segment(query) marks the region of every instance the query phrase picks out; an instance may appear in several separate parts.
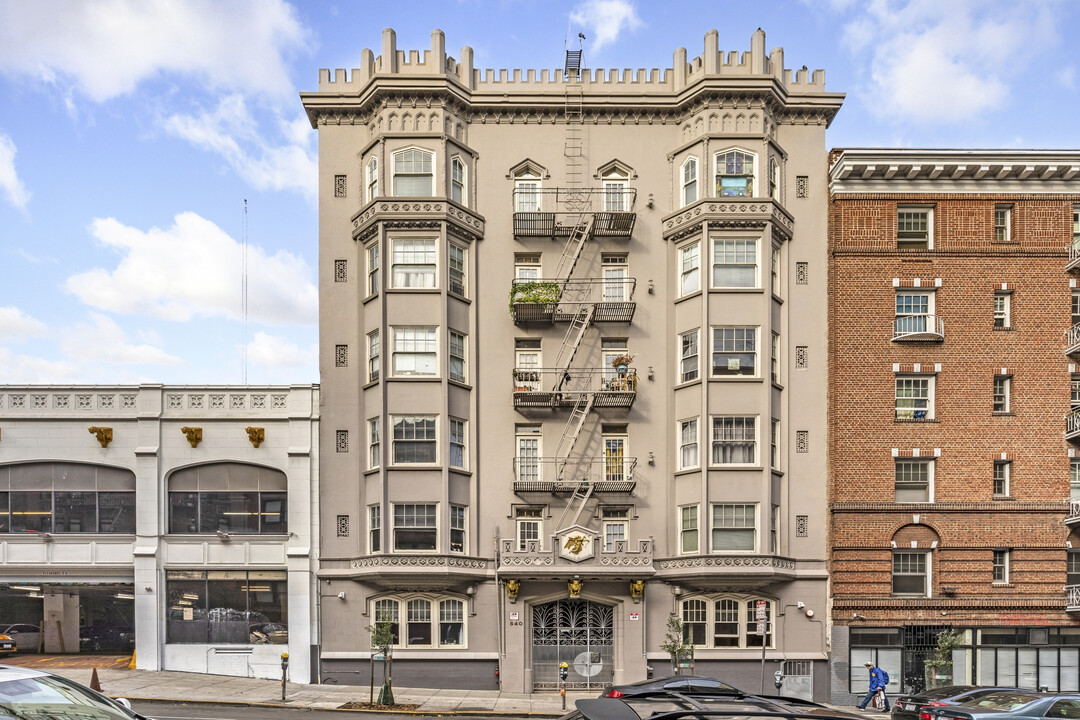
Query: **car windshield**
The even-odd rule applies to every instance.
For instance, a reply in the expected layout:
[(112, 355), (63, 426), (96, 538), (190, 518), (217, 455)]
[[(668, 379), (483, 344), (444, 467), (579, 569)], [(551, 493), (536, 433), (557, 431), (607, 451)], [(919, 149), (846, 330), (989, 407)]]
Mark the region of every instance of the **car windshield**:
[(0, 712), (16, 718), (29, 717), (46, 717), (50, 720), (130, 720), (136, 716), (105, 698), (92, 693), (55, 675), (6, 680), (0, 680)]
[(994, 692), (963, 703), (964, 706), (1003, 711), (1012, 711), (1039, 699), (1038, 695), (1016, 692)]

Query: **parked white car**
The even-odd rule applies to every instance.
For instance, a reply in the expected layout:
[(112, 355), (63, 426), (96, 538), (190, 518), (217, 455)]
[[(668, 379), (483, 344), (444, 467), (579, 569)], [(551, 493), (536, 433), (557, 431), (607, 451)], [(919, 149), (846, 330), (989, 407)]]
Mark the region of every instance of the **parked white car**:
[(53, 720), (150, 720), (131, 710), (130, 702), (123, 698), (114, 700), (65, 678), (29, 668), (0, 665), (0, 716), (18, 718), (49, 718)]
[(17, 645), (19, 654), (35, 653), (38, 652), (40, 637), (40, 630), (38, 626), (24, 623), (8, 624), (0, 623), (0, 634), (6, 635), (12, 639)]

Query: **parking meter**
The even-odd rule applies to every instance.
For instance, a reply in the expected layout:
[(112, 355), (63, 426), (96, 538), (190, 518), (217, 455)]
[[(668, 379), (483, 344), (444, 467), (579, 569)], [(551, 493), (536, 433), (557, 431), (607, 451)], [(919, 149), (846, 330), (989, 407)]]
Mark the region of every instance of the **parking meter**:
[(286, 684), (287, 672), (289, 660), (289, 656), (287, 652), (283, 652), (280, 657), (281, 657), (282, 678), (281, 685), (281, 693), (282, 700), (286, 700)]
[(782, 687), (784, 679), (783, 670), (778, 670), (774, 672), (774, 684), (777, 689), (779, 689)]
[(565, 683), (568, 677), (568, 664), (564, 661), (559, 663), (560, 691), (562, 702), (562, 709), (566, 711), (566, 694)]

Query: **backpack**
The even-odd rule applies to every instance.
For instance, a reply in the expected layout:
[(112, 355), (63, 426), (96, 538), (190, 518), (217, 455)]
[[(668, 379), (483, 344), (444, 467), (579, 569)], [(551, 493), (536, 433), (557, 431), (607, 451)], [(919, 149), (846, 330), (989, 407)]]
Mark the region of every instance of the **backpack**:
[(882, 681), (884, 685), (888, 685), (890, 681), (889, 675), (884, 669), (878, 668), (881, 676)]

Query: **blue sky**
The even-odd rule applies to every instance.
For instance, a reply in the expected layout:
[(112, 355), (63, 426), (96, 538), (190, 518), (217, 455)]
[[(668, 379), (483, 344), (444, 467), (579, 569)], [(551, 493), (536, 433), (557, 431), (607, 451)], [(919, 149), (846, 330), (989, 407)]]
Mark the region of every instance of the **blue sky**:
[[(698, 56), (708, 29), (719, 29), (721, 50), (747, 50), (754, 29), (765, 29), (768, 48), (784, 46), (787, 67), (825, 68), (828, 89), (848, 93), (845, 105), (827, 134), (831, 147), (1077, 148), (1076, 118), (1080, 109), (1079, 3), (1068, 0), (793, 0), (659, 3), (640, 0), (470, 0), (398, 3), (261, 0), (49, 0), (0, 0), (0, 383), (242, 383), (317, 382), (317, 284), (316, 134), (307, 123), (297, 93), (316, 89), (318, 68), (355, 67), (365, 46), (379, 52), (381, 29), (394, 27), (399, 49), (428, 49), (432, 28), (443, 29), (451, 56), (470, 45), (478, 68), (559, 68), (567, 39), (585, 33), (585, 65), (594, 68), (668, 68), (678, 46)], [(248, 312), (246, 326), (240, 309), (246, 200)]]

